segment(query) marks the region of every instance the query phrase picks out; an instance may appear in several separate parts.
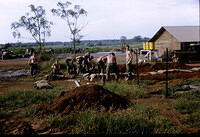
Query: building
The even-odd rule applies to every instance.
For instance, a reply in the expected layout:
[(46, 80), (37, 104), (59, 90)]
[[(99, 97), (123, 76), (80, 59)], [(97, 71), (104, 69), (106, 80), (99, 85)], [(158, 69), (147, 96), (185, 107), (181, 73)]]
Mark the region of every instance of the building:
[(149, 42), (153, 42), (154, 46), (155, 49), (158, 50), (158, 56), (160, 57), (165, 54), (164, 53), (166, 50), (167, 47), (169, 51), (180, 50), (190, 50), (192, 45), (196, 45), (196, 44), (200, 43), (200, 26), (164, 26), (159, 29), (159, 30), (149, 41)]

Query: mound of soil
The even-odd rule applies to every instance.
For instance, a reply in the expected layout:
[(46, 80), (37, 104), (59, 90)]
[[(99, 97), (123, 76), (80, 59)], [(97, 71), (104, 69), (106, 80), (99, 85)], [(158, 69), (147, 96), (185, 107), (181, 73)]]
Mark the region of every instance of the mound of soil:
[(2, 128), (0, 132), (0, 136), (1, 134), (4, 135), (31, 135), (35, 134), (33, 129), (32, 128), (29, 124), (30, 123), (28, 123), (24, 121), (14, 120), (10, 120), (12, 121), (6, 121), (2, 123), (0, 123), (0, 126), (2, 126)]
[(55, 114), (67, 114), (73, 111), (76, 111), (88, 109), (94, 109), (100, 111), (111, 111), (119, 109), (125, 109), (128, 107), (129, 101), (124, 98), (120, 97), (120, 96), (109, 91), (105, 89), (101, 86), (93, 84), (89, 85), (84, 85), (80, 87), (78, 87), (66, 93), (62, 92), (60, 96), (56, 98), (52, 101), (50, 103), (46, 104), (40, 108), (40, 114), (52, 113)]
[[(164, 62), (156, 62), (154, 63), (147, 63), (143, 64), (145, 63), (138, 64), (138, 69), (139, 73), (144, 73), (152, 71), (165, 70), (166, 68), (166, 63)], [(169, 62), (168, 65), (168, 69), (191, 69), (192, 67), (187, 66), (183, 64)], [(118, 64), (118, 69), (120, 73), (125, 73), (126, 71), (126, 64)], [(136, 73), (137, 69), (136, 64), (133, 64), (133, 73)], [(98, 73), (97, 69), (96, 69), (92, 72), (94, 73)], [(104, 73), (106, 73), (106, 70), (104, 70)]]
[[(143, 63), (138, 65), (139, 71), (141, 73), (153, 71), (164, 70), (166, 69), (166, 63), (164, 62), (157, 62), (153, 63), (147, 63), (143, 64)], [(187, 67), (186, 65), (177, 63), (173, 63), (169, 62), (168, 65), (168, 69), (189, 69), (192, 67)], [(134, 65), (133, 68), (133, 72), (136, 72), (136, 65)]]

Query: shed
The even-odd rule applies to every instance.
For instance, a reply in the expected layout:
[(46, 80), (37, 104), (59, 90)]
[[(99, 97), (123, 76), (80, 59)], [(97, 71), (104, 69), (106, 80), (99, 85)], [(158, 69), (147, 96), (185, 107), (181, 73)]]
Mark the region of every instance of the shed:
[(200, 26), (162, 26), (158, 31), (149, 41), (149, 42), (153, 42), (156, 50), (158, 50), (158, 56), (160, 57), (165, 54), (164, 53), (167, 47), (169, 51), (180, 50), (189, 50), (191, 45), (200, 43)]

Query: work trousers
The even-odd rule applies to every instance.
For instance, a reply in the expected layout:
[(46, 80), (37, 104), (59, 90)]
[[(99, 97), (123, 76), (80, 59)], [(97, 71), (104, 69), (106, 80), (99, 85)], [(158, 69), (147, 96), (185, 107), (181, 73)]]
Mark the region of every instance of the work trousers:
[(132, 71), (132, 67), (133, 69), (132, 63), (128, 63), (127, 65), (126, 63), (126, 70), (128, 73), (128, 79), (132, 79), (133, 78)]
[(118, 80), (119, 75), (118, 68), (117, 64), (115, 63), (108, 63), (106, 69), (106, 80), (108, 81), (110, 77), (110, 72), (111, 70), (114, 74), (115, 72), (115, 80)]
[(38, 65), (36, 64), (30, 64), (30, 67), (31, 75), (34, 79), (35, 78), (38, 71)]
[(105, 67), (104, 62), (103, 61), (99, 61), (98, 64), (98, 72), (100, 73), (104, 73)]

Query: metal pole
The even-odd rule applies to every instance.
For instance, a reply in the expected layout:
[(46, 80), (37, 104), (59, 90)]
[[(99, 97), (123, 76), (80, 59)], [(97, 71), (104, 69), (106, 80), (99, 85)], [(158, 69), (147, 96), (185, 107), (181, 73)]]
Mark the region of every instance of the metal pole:
[(167, 99), (168, 95), (168, 48), (166, 48), (166, 94), (165, 96)]
[(137, 84), (139, 84), (139, 75), (138, 62), (138, 50), (136, 48), (136, 63), (137, 71), (136, 69), (137, 73)]

